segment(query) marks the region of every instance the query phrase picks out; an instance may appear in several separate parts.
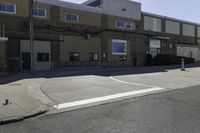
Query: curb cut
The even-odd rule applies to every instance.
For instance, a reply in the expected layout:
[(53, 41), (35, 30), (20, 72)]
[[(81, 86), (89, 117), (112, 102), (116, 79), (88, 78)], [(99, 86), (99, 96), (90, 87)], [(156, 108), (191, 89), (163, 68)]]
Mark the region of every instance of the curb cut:
[(29, 115), (20, 116), (16, 117), (16, 116), (8, 118), (2, 119), (0, 119), (0, 125), (4, 125), (12, 123), (18, 122), (31, 118), (38, 116), (39, 116), (48, 112), (48, 110), (46, 109), (42, 110), (40, 110), (33, 113)]

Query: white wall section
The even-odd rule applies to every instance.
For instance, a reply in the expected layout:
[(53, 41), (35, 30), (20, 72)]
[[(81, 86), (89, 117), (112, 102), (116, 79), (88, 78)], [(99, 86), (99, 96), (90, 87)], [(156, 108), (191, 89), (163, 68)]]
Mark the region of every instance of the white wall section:
[(144, 30), (149, 31), (161, 32), (161, 19), (156, 18), (147, 16), (144, 16)]
[(200, 25), (197, 29), (197, 37), (199, 37), (200, 39)]
[(195, 36), (195, 26), (193, 25), (187, 24), (183, 24), (183, 35), (193, 37)]
[(196, 59), (194, 60), (197, 61), (199, 60), (199, 50), (198, 46), (188, 45), (181, 44), (177, 44), (177, 55), (180, 56), (192, 58)]
[(166, 20), (165, 31), (166, 33), (175, 34), (179, 35), (180, 33), (180, 23), (174, 21)]

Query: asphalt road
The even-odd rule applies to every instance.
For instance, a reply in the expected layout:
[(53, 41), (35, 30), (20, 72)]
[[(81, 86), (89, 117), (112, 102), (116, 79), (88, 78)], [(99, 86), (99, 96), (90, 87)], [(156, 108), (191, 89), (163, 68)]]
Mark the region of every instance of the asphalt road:
[(118, 102), (88, 108), (57, 114), (39, 117), (12, 124), (0, 126), (0, 133), (200, 133), (200, 86), (195, 86), (186, 88), (179, 90), (157, 94), (147, 96)]

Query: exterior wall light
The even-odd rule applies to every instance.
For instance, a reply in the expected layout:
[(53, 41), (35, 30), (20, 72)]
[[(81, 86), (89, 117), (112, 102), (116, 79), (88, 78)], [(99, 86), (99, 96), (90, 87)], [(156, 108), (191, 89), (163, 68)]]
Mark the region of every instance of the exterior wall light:
[(84, 38), (87, 40), (89, 40), (91, 37), (91, 32), (90, 34), (89, 30), (86, 30), (84, 34)]
[(123, 8), (122, 11), (124, 12), (128, 9)]

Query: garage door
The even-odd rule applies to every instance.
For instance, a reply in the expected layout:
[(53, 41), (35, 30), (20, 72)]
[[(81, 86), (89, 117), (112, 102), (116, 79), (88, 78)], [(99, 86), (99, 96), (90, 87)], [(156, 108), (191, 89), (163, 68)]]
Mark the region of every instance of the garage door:
[[(34, 41), (34, 70), (37, 71), (42, 71), (51, 70), (51, 43), (48, 41)], [(21, 57), (21, 66), (22, 70), (26, 70), (31, 68), (27, 66), (30, 66), (30, 58), (24, 57), (26, 55), (30, 54), (30, 41), (28, 40), (22, 40), (20, 41)]]

